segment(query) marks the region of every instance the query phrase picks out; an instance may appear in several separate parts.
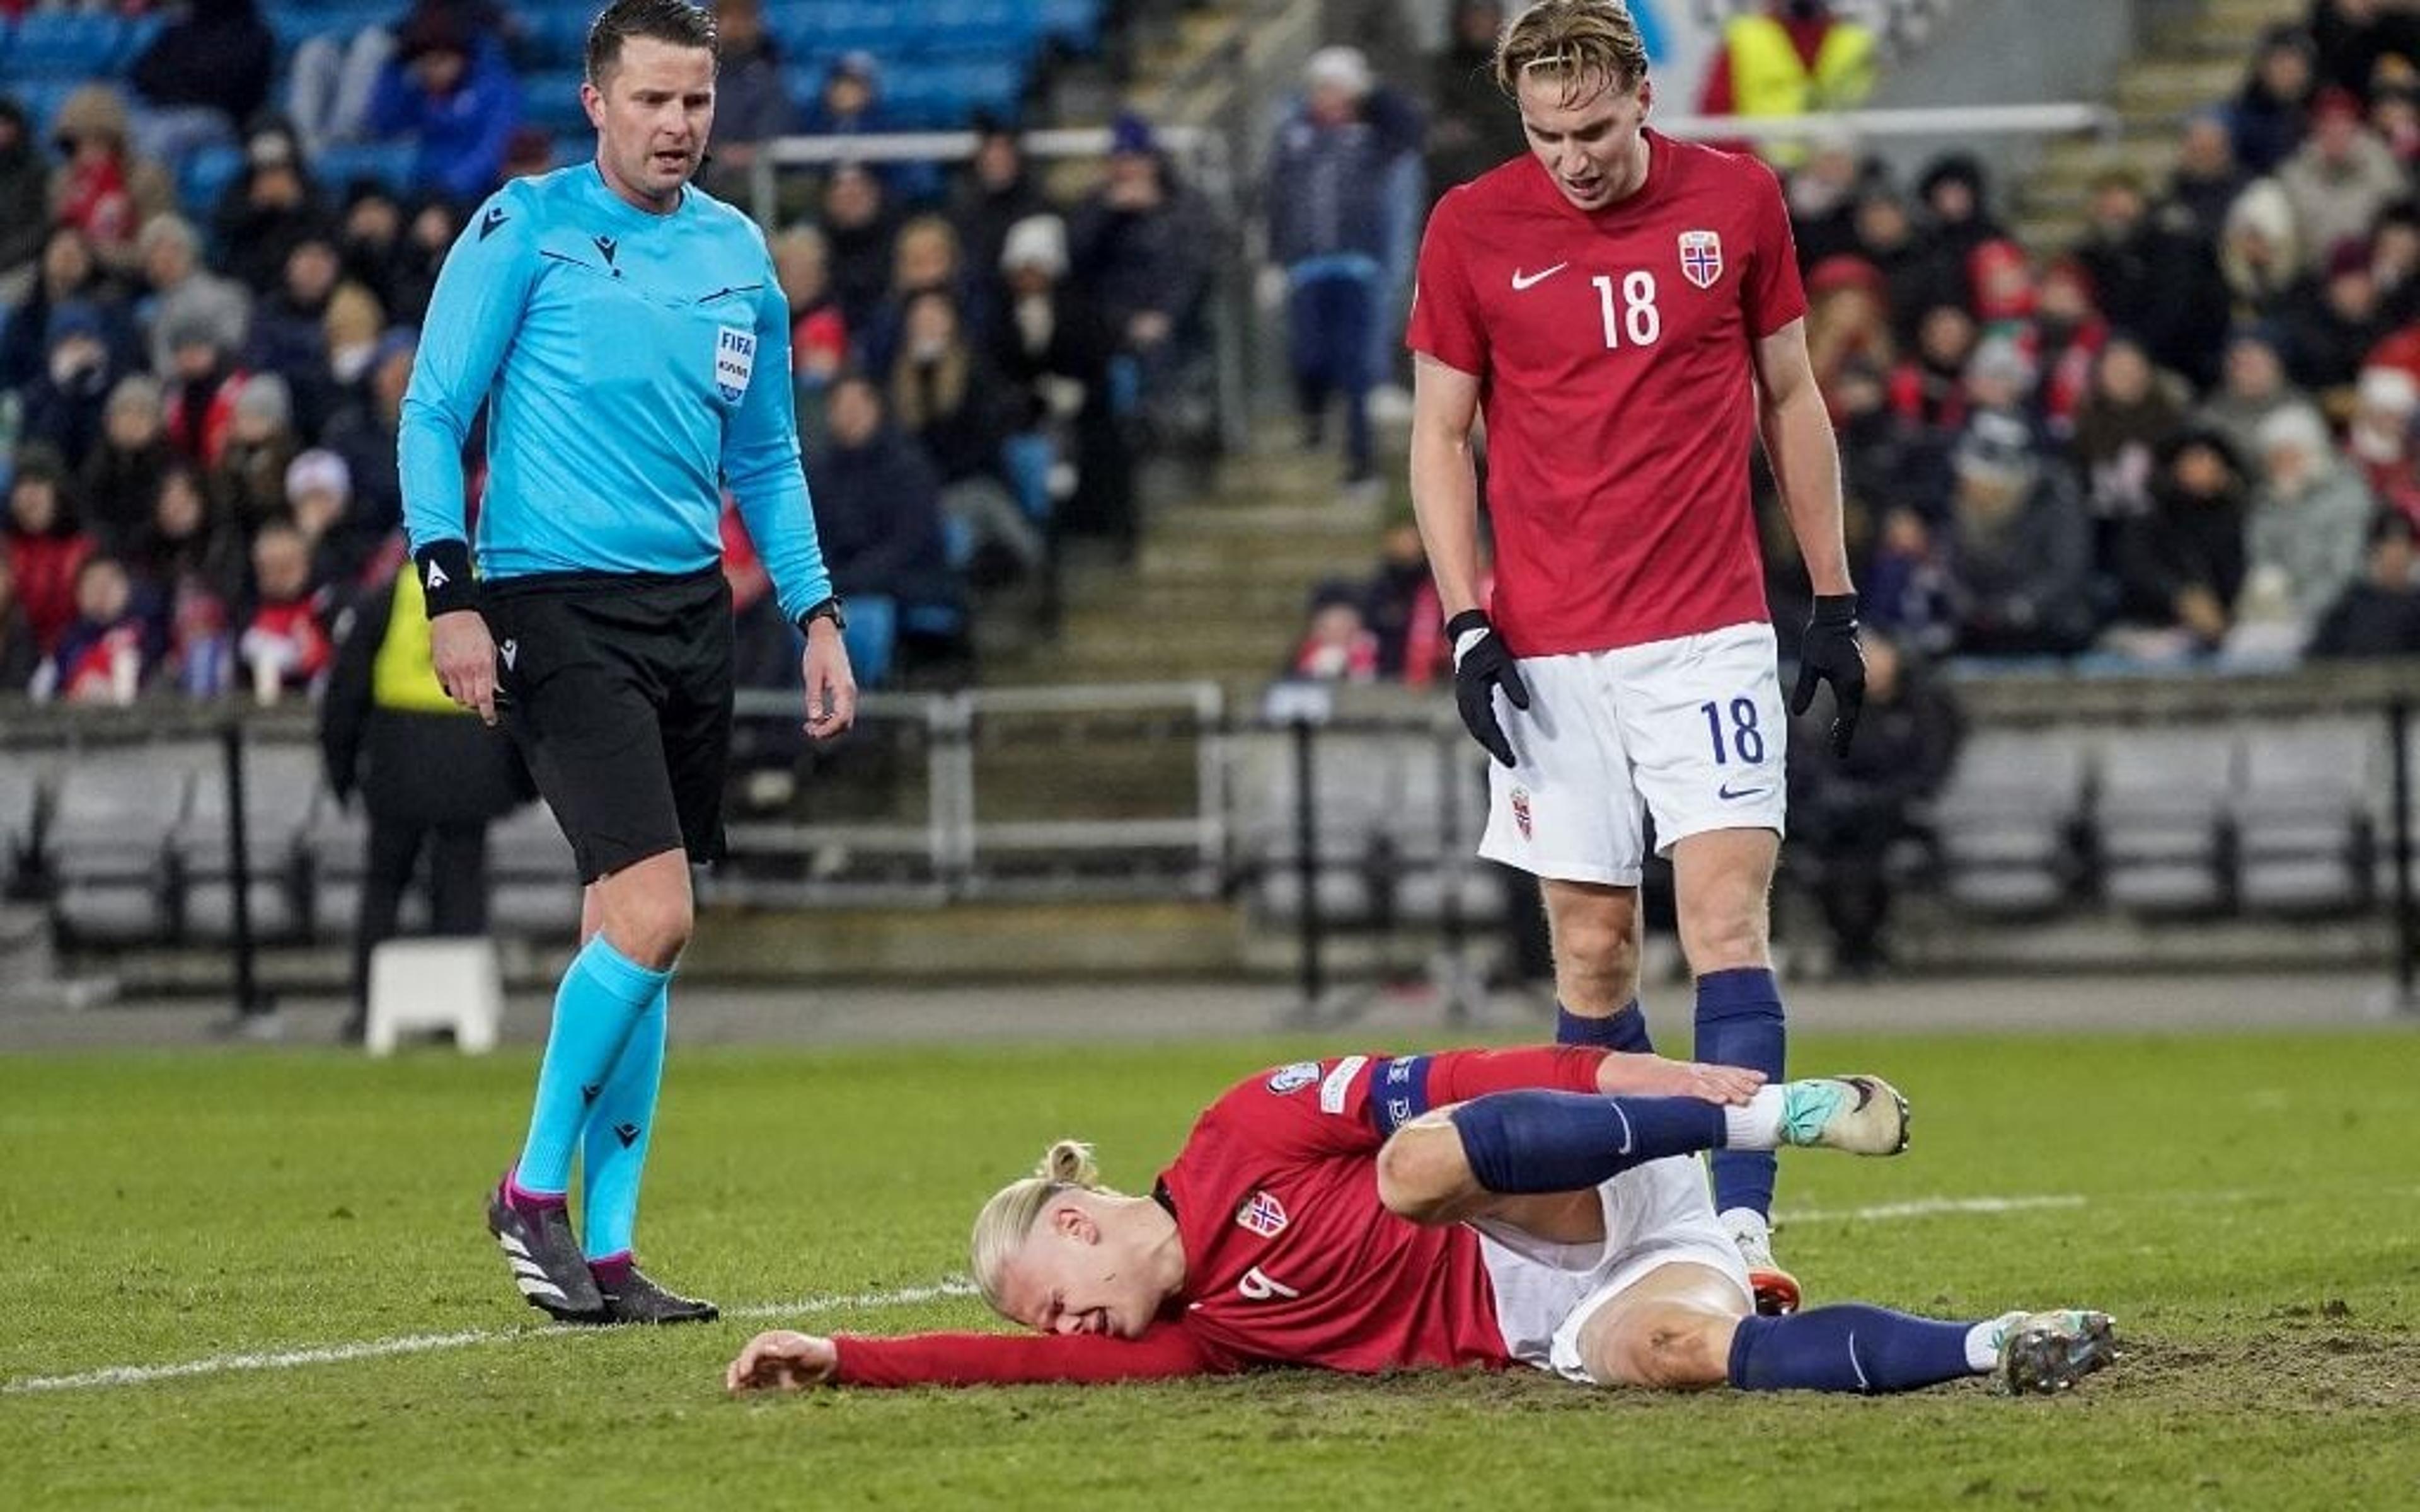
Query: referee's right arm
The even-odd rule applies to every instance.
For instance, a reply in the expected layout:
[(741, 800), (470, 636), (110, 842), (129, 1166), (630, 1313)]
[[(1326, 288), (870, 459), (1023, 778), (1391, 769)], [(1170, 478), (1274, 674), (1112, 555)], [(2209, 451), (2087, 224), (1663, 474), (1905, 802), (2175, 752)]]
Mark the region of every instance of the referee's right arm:
[(510, 184), (489, 198), (465, 226), (441, 269), (400, 414), (398, 448), (406, 532), (431, 618), (432, 662), (450, 697), (494, 723), (494, 646), (479, 609), (467, 534), (463, 447), (474, 416), (486, 399), (520, 323), (533, 277), (531, 209), (525, 195)]

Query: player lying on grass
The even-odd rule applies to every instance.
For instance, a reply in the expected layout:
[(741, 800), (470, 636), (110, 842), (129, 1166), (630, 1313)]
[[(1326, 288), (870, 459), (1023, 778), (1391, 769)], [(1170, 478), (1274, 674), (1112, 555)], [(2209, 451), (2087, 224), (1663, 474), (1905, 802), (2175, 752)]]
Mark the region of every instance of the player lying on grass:
[(1309, 1365), (1361, 1374), (1400, 1367), (1531, 1365), (1595, 1384), (1891, 1393), (1988, 1373), (2011, 1391), (2059, 1391), (2114, 1358), (2110, 1319), (2094, 1311), (2017, 1312), (1976, 1322), (1940, 1322), (1855, 1304), (1759, 1318), (1740, 1253), (1716, 1220), (1693, 1153), (1713, 1149), (1820, 1148), (1886, 1156), (1906, 1148), (1907, 1104), (1880, 1079), (1856, 1075), (1764, 1086), (1758, 1072), (1571, 1046), (1296, 1062), (1239, 1082), (1208, 1109), (1148, 1196), (1128, 1196), (1098, 1185), (1089, 1146), (1056, 1143), (1036, 1176), (1011, 1184), (986, 1203), (973, 1227), (973, 1275), (987, 1303), (1041, 1336), (967, 1333), (827, 1338), (779, 1330), (757, 1335), (726, 1370), (728, 1388), (1107, 1381)]

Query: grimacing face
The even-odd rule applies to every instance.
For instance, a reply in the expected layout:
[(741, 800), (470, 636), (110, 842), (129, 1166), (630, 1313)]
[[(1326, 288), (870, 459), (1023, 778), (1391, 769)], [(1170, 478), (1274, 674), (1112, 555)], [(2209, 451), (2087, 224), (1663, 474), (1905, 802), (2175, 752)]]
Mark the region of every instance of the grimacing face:
[(1563, 76), (1535, 69), (1521, 76), (1515, 96), (1528, 147), (1569, 203), (1581, 210), (1600, 210), (1635, 192), (1647, 178), (1648, 153), (1640, 133), (1652, 99), (1652, 85), (1644, 79), (1627, 92), (1617, 91), (1610, 79), (1585, 79), (1568, 96)]
[(599, 81), (582, 85), (581, 98), (587, 116), (599, 133), (598, 163), (610, 185), (633, 203), (660, 214), (677, 206), (682, 189), (700, 165), (712, 125), (715, 101), (715, 55), (709, 49), (682, 46), (653, 38), (640, 37), (625, 39), (619, 57)]
[(1139, 1339), (1167, 1300), (1148, 1278), (1140, 1257), (1129, 1253), (1077, 1202), (1054, 1197), (1004, 1271), (1001, 1290), (1001, 1310), (1010, 1319), (1047, 1334), (1090, 1334)]

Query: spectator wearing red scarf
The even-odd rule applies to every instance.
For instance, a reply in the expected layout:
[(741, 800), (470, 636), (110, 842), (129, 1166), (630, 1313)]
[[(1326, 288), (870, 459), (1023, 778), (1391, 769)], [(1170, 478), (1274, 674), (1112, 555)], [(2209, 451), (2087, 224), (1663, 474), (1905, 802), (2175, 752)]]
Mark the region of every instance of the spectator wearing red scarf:
[(8, 497), (5, 548), (36, 643), (46, 653), (53, 649), (75, 613), (74, 584), (77, 570), (95, 547), (90, 537), (78, 529), (67, 489), (65, 464), (51, 448), (35, 444), (21, 451)]

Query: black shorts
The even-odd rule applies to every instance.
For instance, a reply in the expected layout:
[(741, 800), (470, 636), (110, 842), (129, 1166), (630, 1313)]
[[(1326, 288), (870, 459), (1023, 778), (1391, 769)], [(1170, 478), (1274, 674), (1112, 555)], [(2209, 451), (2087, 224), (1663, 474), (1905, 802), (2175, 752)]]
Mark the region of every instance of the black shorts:
[(721, 807), (733, 714), (733, 634), (729, 591), (719, 567), (686, 576), (555, 574), (489, 581), (483, 608), (498, 648), (499, 714), (572, 846), (583, 884), (670, 849), (683, 848), (692, 862), (713, 861), (722, 855)]

